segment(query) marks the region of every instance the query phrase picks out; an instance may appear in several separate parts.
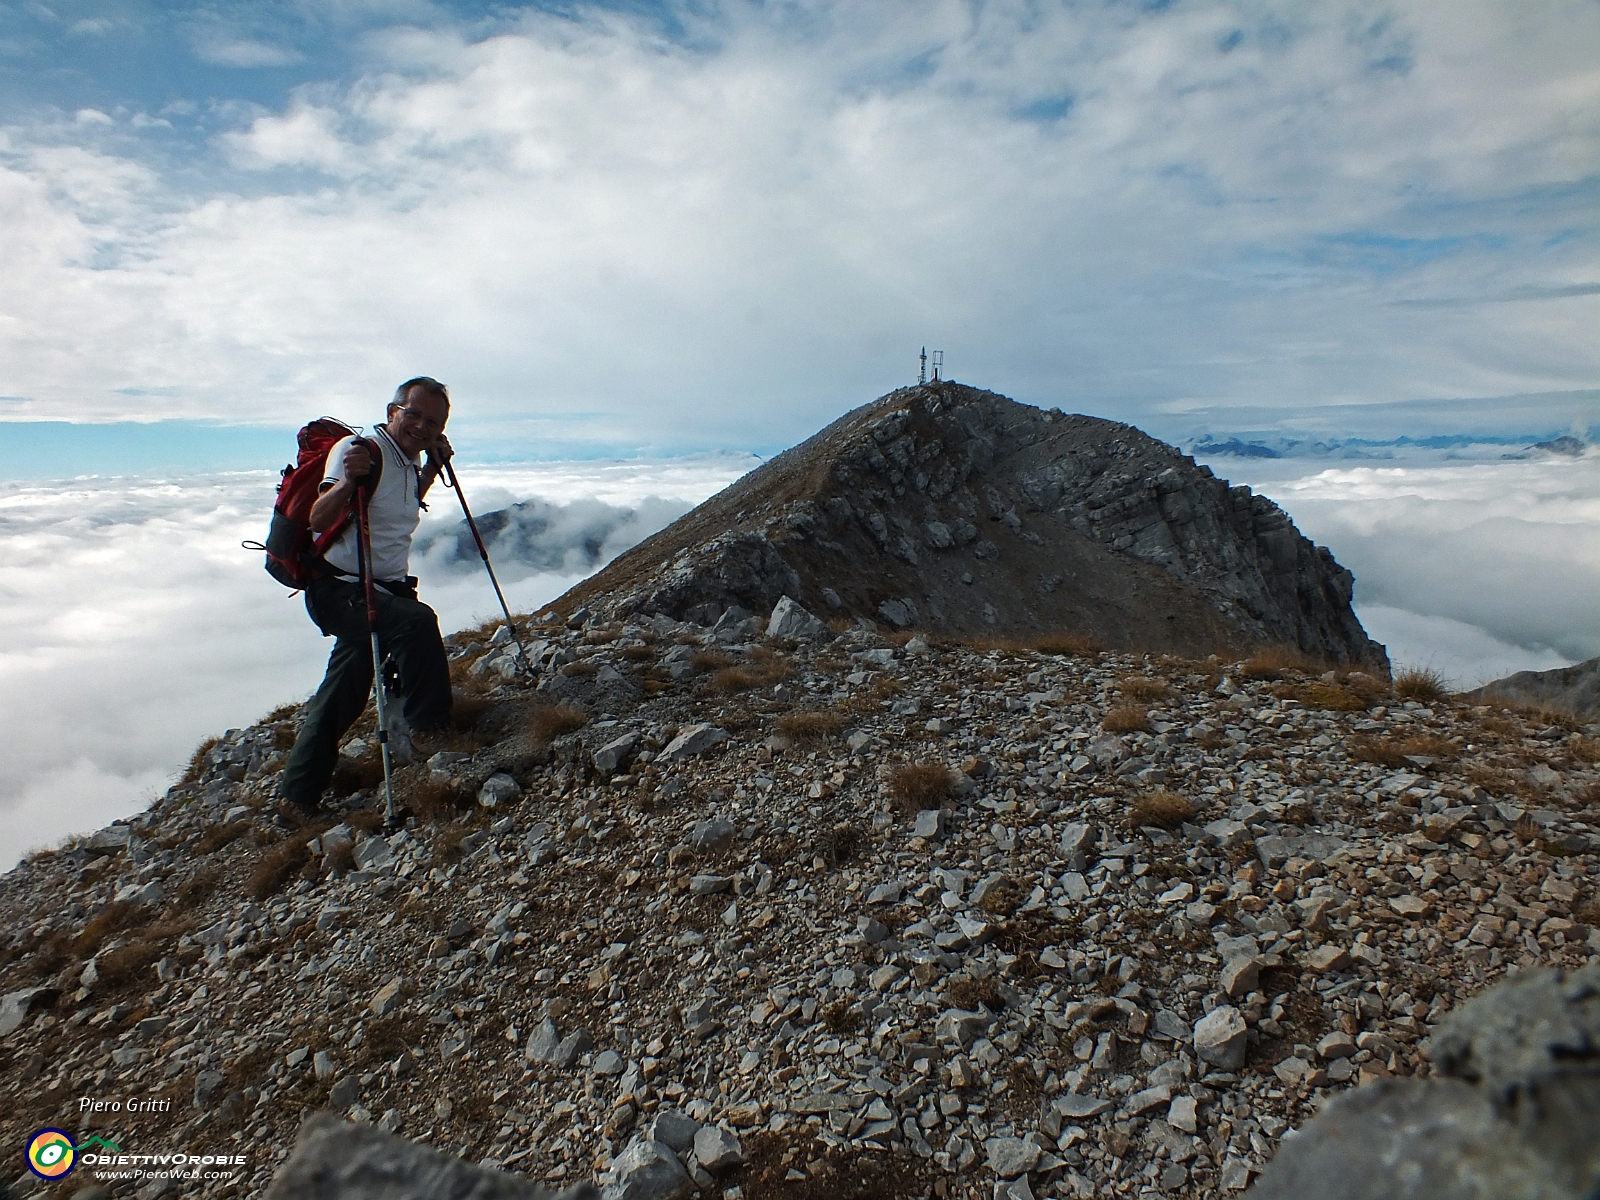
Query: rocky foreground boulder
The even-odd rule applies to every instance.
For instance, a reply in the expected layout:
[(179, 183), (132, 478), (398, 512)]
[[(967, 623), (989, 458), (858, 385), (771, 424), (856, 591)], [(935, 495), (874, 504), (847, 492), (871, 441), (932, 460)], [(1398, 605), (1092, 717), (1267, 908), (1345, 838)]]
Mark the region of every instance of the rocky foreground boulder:
[[(1273, 654), (1244, 660), (987, 647), (863, 629), (818, 632), (792, 604), (753, 616), (554, 623), (523, 631), (537, 674), (518, 675), (504, 632), (452, 636), (458, 726), (445, 747), (398, 772), (405, 827), (384, 830), (370, 723), (343, 747), (337, 811), (295, 833), (273, 823), (270, 800), (297, 718), (291, 707), (202, 748), (185, 779), (138, 816), (34, 856), (0, 880), (0, 1140), (17, 1147), (43, 1127), (111, 1139), (127, 1153), (242, 1153), (248, 1162), (233, 1182), (69, 1179), (123, 1196), (255, 1195), (317, 1162), (288, 1160), (306, 1118), (324, 1112), (496, 1174), (460, 1186), (597, 1186), (608, 1200), (727, 1198), (1237, 1196), (1335, 1098), (1450, 1072), (1489, 1095), (1519, 1032), (1444, 1060), (1452, 1012), (1511, 973), (1555, 969), (1575, 981), (1600, 952), (1600, 746), (1594, 727), (1452, 700), (1406, 700), (1368, 671), (1308, 672)], [(51, 1194), (17, 1164), (13, 1192)], [(84, 1108), (84, 1097), (126, 1102), (120, 1110)]]
[(1187, 654), (1234, 653), (1269, 644), (1293, 646), (1314, 658), (1388, 672), (1384, 648), (1367, 637), (1351, 608), (1353, 576), (1299, 533), (1283, 510), (1245, 487), (1231, 487), (1179, 451), (1125, 424), (1022, 405), (994, 393), (946, 381), (895, 391), (849, 414), (746, 476), (571, 590), (553, 606), (565, 618), (581, 608), (621, 619), (657, 614), (709, 624), (731, 605), (765, 614), (785, 594), (824, 618), (859, 617), (931, 633), (1031, 638), (1045, 632), (1074, 634), (1107, 647)]

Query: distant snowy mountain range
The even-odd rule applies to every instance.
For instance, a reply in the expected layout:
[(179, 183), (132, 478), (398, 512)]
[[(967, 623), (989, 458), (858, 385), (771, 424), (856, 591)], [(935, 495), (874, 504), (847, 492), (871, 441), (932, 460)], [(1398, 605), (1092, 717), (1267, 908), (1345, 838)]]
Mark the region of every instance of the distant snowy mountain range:
[(1486, 460), (1495, 459), (1530, 459), (1548, 456), (1580, 457), (1595, 443), (1590, 434), (1528, 435), (1513, 437), (1459, 434), (1377, 440), (1361, 438), (1327, 439), (1281, 434), (1205, 434), (1185, 443), (1184, 450), (1199, 458), (1231, 457), (1256, 459), (1323, 458), (1346, 460), (1377, 460), (1392, 459), (1420, 451), (1433, 452), (1444, 459)]

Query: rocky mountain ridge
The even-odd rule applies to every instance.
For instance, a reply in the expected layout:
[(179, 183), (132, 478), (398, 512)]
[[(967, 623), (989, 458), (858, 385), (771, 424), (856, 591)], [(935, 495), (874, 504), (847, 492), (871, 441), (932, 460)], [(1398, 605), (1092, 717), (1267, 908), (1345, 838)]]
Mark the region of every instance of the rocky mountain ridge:
[(1465, 694), (1466, 698), (1491, 703), (1519, 705), (1565, 712), (1580, 720), (1600, 719), (1600, 658), (1593, 658), (1570, 666), (1544, 671), (1524, 671), (1486, 684)]
[[(247, 1154), (246, 1194), (264, 1192), (307, 1114), (330, 1111), (500, 1171), (558, 1184), (598, 1177), (607, 1199), (722, 1198), (1236, 1195), (1319, 1105), (1356, 1085), (1430, 1074), (1426, 1039), (1461, 1002), (1520, 966), (1584, 967), (1600, 950), (1600, 747), (1593, 728), (1490, 706), (1405, 699), (1370, 672), (1308, 670), (1285, 654), (1236, 661), (966, 644), (857, 628), (841, 636), (789, 600), (758, 616), (727, 609), (709, 623), (591, 617), (526, 630), (538, 673), (518, 676), (506, 631), (451, 638), (459, 723), (450, 746), (400, 770), (406, 828), (381, 829), (370, 724), (344, 747), (341, 809), (299, 833), (274, 826), (270, 800), (297, 713), (287, 708), (202, 750), (188, 778), (140, 816), (36, 856), (1, 879), (0, 1132), (15, 1146), (46, 1124), (138, 1150), (227, 1149)], [(165, 1107), (111, 1114), (84, 1111), (83, 1096), (159, 1099)], [(111, 1195), (222, 1194), (240, 1183), (175, 1190), (119, 1179)], [(26, 1173), (12, 1191), (52, 1194)]]
[(1389, 670), (1383, 647), (1368, 638), (1350, 607), (1353, 579), (1326, 551), (1302, 537), (1279, 507), (1244, 487), (1231, 487), (1185, 455), (1125, 424), (1031, 407), (957, 382), (902, 388), (846, 415), (738, 481), (572, 589), (552, 607), (565, 618), (581, 608), (619, 618), (656, 614), (709, 623), (732, 604), (765, 614), (785, 594), (824, 617), (856, 617), (936, 634), (1033, 637), (1045, 632), (1071, 633), (1110, 647), (1187, 654), (1236, 653), (1267, 645), (1290, 645), (1317, 659)]

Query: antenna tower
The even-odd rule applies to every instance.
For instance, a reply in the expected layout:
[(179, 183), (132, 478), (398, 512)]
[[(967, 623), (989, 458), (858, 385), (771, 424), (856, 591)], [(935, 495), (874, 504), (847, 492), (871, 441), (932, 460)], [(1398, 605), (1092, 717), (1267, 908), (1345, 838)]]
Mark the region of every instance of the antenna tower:
[(933, 382), (939, 382), (940, 381), (944, 358), (944, 354), (943, 350), (935, 350), (933, 353)]
[(921, 349), (918, 382), (919, 386), (926, 383), (926, 372), (928, 356), (925, 345)]

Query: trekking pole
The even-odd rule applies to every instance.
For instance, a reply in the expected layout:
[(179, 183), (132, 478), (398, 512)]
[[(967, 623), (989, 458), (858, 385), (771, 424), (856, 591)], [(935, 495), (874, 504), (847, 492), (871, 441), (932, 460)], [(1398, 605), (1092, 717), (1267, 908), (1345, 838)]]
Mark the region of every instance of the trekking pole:
[(516, 647), (519, 663), (526, 674), (533, 675), (533, 669), (527, 658), (523, 645), (518, 637), (513, 619), (489, 558), (485, 544), (466, 501), (451, 463), (447, 461), (444, 465), (447, 486), (455, 491), (498, 600), (505, 616), (509, 633)]
[(385, 796), (385, 824), (390, 826), (396, 825), (396, 811), (392, 783), (392, 769), (385, 706), (385, 693), (377, 621), (376, 592), (373, 577), (365, 490), (358, 485), (356, 489), (358, 537), (357, 541), (358, 567), (365, 598), (372, 648), (374, 694), (377, 713), (378, 738), (383, 767)]

